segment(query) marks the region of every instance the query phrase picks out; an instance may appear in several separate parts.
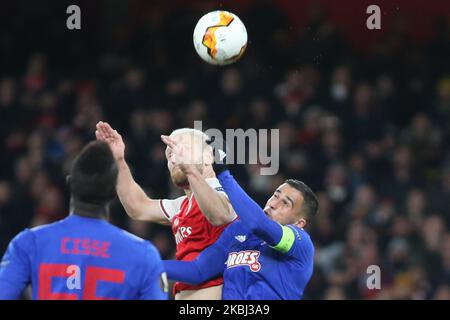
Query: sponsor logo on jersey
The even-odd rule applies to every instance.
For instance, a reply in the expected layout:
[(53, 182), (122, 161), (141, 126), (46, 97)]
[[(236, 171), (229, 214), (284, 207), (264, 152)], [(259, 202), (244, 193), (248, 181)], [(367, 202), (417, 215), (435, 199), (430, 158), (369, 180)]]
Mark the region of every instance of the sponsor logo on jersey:
[(243, 241), (244, 243), (246, 239), (246, 235), (239, 235), (235, 236), (235, 239), (242, 243)]
[(192, 227), (185, 227), (183, 226), (178, 228), (175, 234), (175, 238), (176, 242), (177, 245), (186, 238), (192, 233)]
[(257, 272), (261, 269), (261, 265), (258, 260), (259, 260), (260, 252), (255, 250), (244, 250), (246, 251), (234, 252), (229, 253), (227, 263), (227, 268), (231, 268), (241, 266), (248, 266), (252, 272)]

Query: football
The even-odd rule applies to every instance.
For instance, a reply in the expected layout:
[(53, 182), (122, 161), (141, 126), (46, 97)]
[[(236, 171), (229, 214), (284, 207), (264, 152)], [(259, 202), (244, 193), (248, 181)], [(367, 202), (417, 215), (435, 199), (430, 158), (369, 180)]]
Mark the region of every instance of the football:
[(211, 64), (218, 65), (228, 65), (238, 60), (243, 54), (247, 45), (247, 32), (244, 23), (233, 13), (225, 11), (214, 11), (206, 14), (199, 19), (194, 30), (193, 39), (195, 49), (199, 56), (205, 61)]

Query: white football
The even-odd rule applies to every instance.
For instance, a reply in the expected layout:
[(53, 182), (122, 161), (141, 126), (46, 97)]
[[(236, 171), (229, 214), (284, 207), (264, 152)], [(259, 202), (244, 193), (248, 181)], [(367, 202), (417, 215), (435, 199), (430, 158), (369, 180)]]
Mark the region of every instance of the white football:
[(206, 14), (200, 18), (194, 30), (193, 38), (194, 46), (199, 56), (205, 61), (211, 64), (218, 65), (225, 65), (230, 64), (238, 60), (243, 54), (247, 45), (247, 32), (244, 24), (235, 14), (225, 11), (214, 11)]

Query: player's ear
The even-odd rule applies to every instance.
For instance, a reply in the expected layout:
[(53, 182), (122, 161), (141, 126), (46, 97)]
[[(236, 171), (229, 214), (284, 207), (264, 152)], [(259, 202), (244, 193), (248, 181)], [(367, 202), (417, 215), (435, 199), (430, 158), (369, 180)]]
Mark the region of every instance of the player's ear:
[(300, 218), (297, 222), (296, 225), (300, 228), (302, 228), (306, 226), (307, 222), (308, 221), (304, 218)]

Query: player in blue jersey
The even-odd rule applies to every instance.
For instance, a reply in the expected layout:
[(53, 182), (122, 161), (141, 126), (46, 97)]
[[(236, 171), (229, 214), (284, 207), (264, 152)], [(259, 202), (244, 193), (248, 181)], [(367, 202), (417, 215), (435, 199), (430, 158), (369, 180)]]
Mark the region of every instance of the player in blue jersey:
[(308, 186), (298, 180), (290, 179), (276, 189), (263, 210), (245, 192), (234, 179), (228, 170), (222, 164), (218, 178), (240, 219), (227, 227), (221, 236), (214, 244), (207, 248), (193, 261), (163, 261), (166, 270), (169, 278), (193, 284), (202, 282), (223, 273), (224, 282), (222, 294), (222, 299), (268, 300), (283, 299), (301, 299), (305, 288), (313, 273), (314, 248), (310, 236), (303, 228), (317, 211), (318, 207), (317, 198)]
[(89, 300), (104, 299), (167, 299), (167, 281), (159, 254), (153, 245), (108, 223), (108, 204), (115, 196), (115, 188), (118, 170), (110, 149), (106, 143), (97, 141), (88, 144), (74, 161), (69, 178), (71, 194), (71, 211), (69, 217), (55, 223), (25, 230), (12, 240), (0, 264), (0, 299), (18, 299), (26, 285), (32, 284), (32, 299), (85, 299)]

